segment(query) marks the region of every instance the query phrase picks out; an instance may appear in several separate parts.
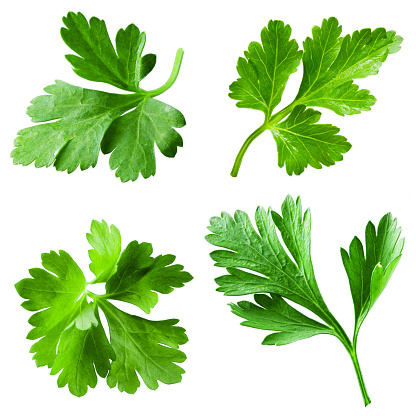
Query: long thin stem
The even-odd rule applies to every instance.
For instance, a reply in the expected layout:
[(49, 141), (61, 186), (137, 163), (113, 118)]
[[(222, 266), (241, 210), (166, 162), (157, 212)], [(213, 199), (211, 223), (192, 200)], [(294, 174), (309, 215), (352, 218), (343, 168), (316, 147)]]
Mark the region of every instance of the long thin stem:
[(239, 169), (241, 165), (244, 155), (251, 143), (262, 133), (268, 128), (264, 125), (264, 124), (257, 129), (248, 137), (239, 151), (236, 158), (232, 169), (231, 174), (232, 177), (236, 177), (238, 174)]
[(240, 149), (235, 160), (231, 173), (232, 178), (237, 176), (245, 153), (252, 142), (261, 134), (266, 130), (271, 128), (272, 126), (285, 118), (298, 103), (294, 100), (293, 102), (271, 117), (266, 116), (265, 122), (248, 137)]
[(328, 310), (327, 315), (327, 323), (333, 328), (336, 333), (338, 338), (342, 343), (346, 349), (352, 361), (359, 385), (360, 389), (364, 401), (365, 407), (372, 402), (368, 394), (364, 381), (357, 355), (356, 348), (356, 331), (354, 331), (354, 342), (352, 343), (342, 327), (331, 313)]
[(371, 403), (371, 400), (368, 394), (364, 381), (362, 373), (360, 367), (355, 348), (352, 348), (354, 349), (350, 352), (350, 356), (352, 360), (356, 374), (365, 406), (366, 406)]
[(172, 71), (170, 76), (166, 83), (160, 87), (156, 89), (148, 91), (147, 90), (145, 94), (149, 96), (154, 97), (163, 93), (169, 89), (174, 83), (176, 80), (178, 76), (182, 61), (184, 52), (182, 48), (179, 48), (177, 51)]

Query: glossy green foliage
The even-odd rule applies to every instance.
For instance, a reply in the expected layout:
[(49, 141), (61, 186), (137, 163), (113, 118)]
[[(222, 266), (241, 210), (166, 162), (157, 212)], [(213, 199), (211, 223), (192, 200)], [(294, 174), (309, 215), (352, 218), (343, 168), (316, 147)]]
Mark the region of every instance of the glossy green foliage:
[[(351, 35), (341, 36), (342, 29), (335, 17), (323, 20), (322, 25), (313, 27), (312, 38), (307, 38), (303, 44), (303, 51), (299, 50), (296, 41), (290, 38), (292, 28), (280, 21), (272, 21), (261, 31), (261, 44), (252, 41), (244, 57), (238, 59), (237, 70), (240, 77), (230, 85), (230, 97), (237, 100), (237, 106), (264, 111), (265, 121), (245, 142), (238, 155), (231, 176), (237, 175), (244, 154), (253, 140), (266, 130), (270, 130), (276, 142), (279, 167), (285, 167), (289, 175), (302, 173), (308, 165), (318, 169), (324, 166), (330, 166), (343, 159), (343, 155), (352, 147), (343, 136), (338, 136), (339, 129), (329, 124), (317, 124), (322, 113), (307, 107), (321, 107), (329, 109), (342, 116), (355, 114), (370, 110), (376, 99), (366, 89), (359, 89), (354, 80), (377, 74), (381, 65), (389, 55), (399, 50), (402, 38), (393, 31), (387, 31), (382, 28), (357, 30)], [(303, 78), (297, 95), (291, 104), (274, 114), (273, 110), (279, 104), (289, 76), (296, 71), (301, 59), (303, 63)]]
[(152, 54), (142, 55), (146, 39), (145, 34), (132, 24), (118, 31), (114, 48), (108, 34), (105, 22), (94, 17), (88, 22), (84, 15), (70, 12), (63, 20), (65, 26), (61, 31), (62, 39), (77, 55), (70, 54), (65, 57), (71, 63), (76, 74), (90, 81), (103, 82), (132, 93), (128, 94), (116, 94), (82, 88), (58, 81), (44, 89), (49, 95), (36, 97), (28, 109), (28, 114), (35, 123), (48, 122), (20, 130), (11, 155), (15, 164), (27, 165), (34, 163), (36, 167), (47, 167), (53, 164), (57, 170), (71, 173), (79, 167), (83, 170), (96, 166), (100, 152), (113, 153), (110, 158), (110, 169), (116, 169), (116, 175), (123, 182), (136, 180), (140, 174), (145, 178), (156, 174), (155, 144), (164, 156), (173, 158), (183, 143), (181, 137), (175, 129), (185, 126), (185, 119), (179, 111), (168, 105), (152, 98), (161, 94), (174, 84), (180, 68), (183, 52), (179, 48), (171, 76), (165, 85), (152, 91), (146, 91), (138, 84), (155, 68), (156, 56)]
[[(280, 214), (270, 209), (266, 212), (262, 207), (257, 208), (255, 215), (256, 229), (244, 211), (236, 211), (234, 217), (226, 213), (222, 213), (221, 217), (212, 217), (208, 228), (211, 232), (206, 238), (208, 242), (222, 249), (213, 251), (210, 255), (217, 266), (226, 268), (227, 274), (216, 278), (217, 290), (228, 296), (237, 296), (253, 294), (255, 303), (242, 301), (230, 305), (232, 312), (244, 319), (242, 325), (274, 332), (265, 337), (263, 345), (283, 345), (320, 334), (332, 335), (338, 338), (347, 350), (354, 364), (365, 403), (370, 403), (361, 374), (356, 353), (356, 346), (358, 331), (369, 310), (382, 292), (399, 262), (405, 240), (399, 238), (401, 232), (390, 214), (385, 215), (380, 221), (377, 231), (372, 223), (368, 223), (366, 230), (366, 258), (361, 243), (356, 236), (351, 244), (349, 253), (341, 249), (342, 258), (350, 283), (355, 308), (356, 326), (352, 341), (331, 313), (324, 301), (317, 284), (311, 258), (311, 217), (309, 208), (303, 213), (300, 197), (295, 202), (289, 195), (283, 203)], [(323, 322), (320, 322), (307, 316), (286, 301), (290, 301), (307, 309)]]
[(275, 125), (270, 129), (277, 145), (278, 155), (278, 164), (280, 168), (286, 166), (286, 170), (289, 175), (302, 173), (308, 165), (318, 169), (323, 166), (331, 166), (335, 161), (339, 161), (343, 159), (342, 154), (348, 151), (351, 146), (345, 137), (338, 135), (340, 129), (330, 124), (317, 124), (321, 117), (321, 113), (310, 108), (306, 109), (304, 105), (299, 105), (293, 110), (285, 120)]
[(349, 253), (345, 249), (341, 249), (341, 255), (349, 280), (351, 292), (354, 304), (355, 314), (355, 331), (357, 335), (363, 321), (386, 286), (400, 259), (404, 244), (404, 239), (400, 238), (401, 228), (397, 226), (397, 220), (393, 218), (391, 214), (386, 214), (380, 221), (377, 230), (372, 222), (367, 223), (365, 234), (365, 255), (363, 246), (360, 240), (356, 236), (352, 241), (349, 248)]
[(255, 42), (250, 43), (248, 50), (245, 53), (245, 58), (239, 58), (237, 66), (237, 70), (240, 76), (230, 87), (231, 92), (229, 97), (238, 100), (237, 106), (243, 108), (250, 108), (263, 111), (266, 115), (270, 115), (273, 109), (280, 103), (283, 92), (290, 75), (296, 71), (302, 56), (302, 51), (298, 50), (298, 45), (296, 41), (290, 38), (291, 34), (291, 27), (285, 24), (281, 21), (270, 21), (267, 27), (263, 28), (261, 32), (261, 38), (262, 44)]
[(231, 309), (234, 314), (244, 319), (241, 325), (270, 331), (278, 331), (270, 334), (265, 337), (262, 343), (264, 345), (284, 345), (320, 334), (327, 334), (334, 335), (334, 331), (329, 327), (314, 320), (309, 318), (292, 307), (279, 295), (271, 293), (270, 296), (263, 294), (258, 294), (254, 295), (254, 299), (257, 304), (245, 301), (241, 301), (236, 304), (231, 304)]
[[(174, 264), (175, 256), (165, 255), (152, 258), (152, 244), (132, 242), (121, 253), (121, 237), (118, 229), (114, 226), (109, 227), (106, 222), (93, 221), (87, 238), (93, 249), (89, 251), (91, 261), (90, 268), (96, 277), (89, 284), (74, 260), (64, 251), (42, 254), (42, 268), (30, 269), (31, 278), (23, 279), (14, 286), (20, 296), (27, 300), (22, 303), (23, 308), (35, 313), (28, 319), (33, 328), (27, 338), (37, 340), (31, 347), (37, 366), (48, 366), (53, 374), (59, 374), (58, 387), (67, 385), (71, 393), (77, 396), (86, 395), (89, 386), (93, 388), (97, 385), (97, 375), (103, 378), (107, 377), (107, 384), (111, 387), (118, 386), (119, 390), (134, 393), (140, 385), (139, 376), (150, 389), (157, 389), (159, 381), (167, 384), (180, 383), (184, 370), (176, 364), (184, 361), (187, 357), (178, 348), (188, 340), (183, 328), (176, 326), (178, 320), (153, 321), (125, 313), (110, 303), (109, 299), (132, 303), (148, 313), (158, 302), (157, 292), (166, 294), (190, 281), (193, 277), (183, 270), (183, 266)], [(96, 295), (88, 290), (88, 285), (106, 282), (106, 294)], [(99, 308), (103, 311), (109, 326), (110, 342), (100, 320)]]

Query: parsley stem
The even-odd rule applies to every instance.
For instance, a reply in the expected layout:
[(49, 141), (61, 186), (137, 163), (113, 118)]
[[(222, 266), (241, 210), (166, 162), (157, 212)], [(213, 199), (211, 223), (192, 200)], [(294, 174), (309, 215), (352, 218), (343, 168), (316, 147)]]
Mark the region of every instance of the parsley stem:
[(153, 97), (157, 96), (163, 93), (169, 89), (174, 83), (176, 80), (178, 76), (182, 61), (184, 52), (182, 48), (179, 48), (177, 51), (172, 71), (170, 76), (166, 83), (160, 87), (156, 89), (152, 90), (146, 92), (146, 95)]
[(232, 177), (236, 177), (238, 174), (239, 169), (241, 165), (244, 155), (250, 145), (260, 134), (264, 132), (267, 128), (265, 124), (261, 126), (252, 133), (246, 140), (238, 153), (234, 164), (232, 169), (231, 174)]
[(233, 166), (231, 173), (232, 178), (237, 176), (245, 153), (252, 142), (262, 133), (266, 130), (271, 128), (275, 124), (279, 122), (288, 115), (297, 104), (294, 100), (293, 102), (271, 117), (266, 116), (266, 119), (262, 126), (255, 130), (246, 140), (238, 153)]
[(342, 327), (333, 315), (328, 311), (323, 312), (326, 316), (325, 321), (332, 327), (336, 334), (336, 335), (346, 349), (352, 361), (359, 385), (364, 402), (365, 406), (371, 403), (371, 400), (369, 396), (366, 388), (356, 352), (356, 335), (358, 332), (354, 331), (354, 339), (353, 344), (346, 333)]
[(358, 360), (355, 347), (351, 350), (353, 351), (349, 351), (354, 367), (358, 381), (365, 406), (366, 406), (371, 403), (371, 400), (366, 389), (366, 388), (363, 377)]

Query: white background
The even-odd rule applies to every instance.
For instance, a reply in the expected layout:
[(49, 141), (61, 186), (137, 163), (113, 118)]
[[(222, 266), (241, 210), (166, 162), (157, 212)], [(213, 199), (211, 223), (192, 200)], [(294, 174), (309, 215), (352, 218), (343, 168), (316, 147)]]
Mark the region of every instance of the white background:
[[(415, 283), (414, 260), (416, 245), (414, 172), (415, 144), (415, 32), (411, 1), (223, 1), (73, 1), (15, 1), (3, 6), (1, 21), (2, 136), (0, 154), (2, 209), (1, 379), (2, 406), (9, 414), (52, 415), (94, 414), (188, 415), (262, 415), (353, 415), (415, 414)], [(132, 240), (153, 242), (155, 254), (175, 253), (178, 262), (195, 277), (187, 286), (161, 298), (150, 319), (180, 318), (191, 341), (183, 347), (188, 357), (182, 383), (149, 391), (143, 384), (134, 396), (107, 387), (103, 379), (80, 400), (56, 385), (57, 376), (50, 376), (46, 367), (37, 369), (28, 351), (32, 342), (25, 339), (30, 313), (24, 310), (13, 285), (28, 274), (27, 269), (40, 266), (40, 253), (61, 249), (68, 251), (91, 279), (85, 234), (93, 218), (115, 224), (121, 231), (124, 246)], [(389, 210), (397, 217), (406, 240), (403, 257), (389, 285), (366, 320), (360, 334), (358, 352), (372, 404), (364, 409), (353, 367), (341, 344), (335, 338), (319, 336), (282, 347), (260, 346), (267, 332), (239, 326), (240, 319), (229, 312), (228, 302), (236, 300), (216, 292), (214, 278), (222, 274), (209, 257), (212, 247), (204, 241), (209, 218), (223, 211), (245, 210), (252, 216), (257, 205), (271, 206), (277, 211), (286, 195), (301, 196), (305, 207), (312, 207), (312, 254), (318, 283), (328, 306), (350, 335), (353, 327), (353, 305), (338, 248), (347, 247), (355, 234), (362, 238), (367, 220), (377, 221)], [(157, 151), (157, 174), (153, 178), (122, 184), (108, 167), (108, 156), (100, 155), (97, 168), (71, 174), (43, 168), (14, 166), (9, 156), (17, 130), (32, 125), (25, 111), (30, 101), (57, 78), (84, 87), (116, 91), (113, 87), (90, 82), (77, 77), (64, 57), (69, 50), (59, 36), (61, 17), (70, 10), (106, 20), (112, 40), (117, 30), (133, 22), (148, 34), (145, 52), (157, 53), (157, 66), (141, 86), (146, 89), (158, 88), (168, 78), (178, 46), (186, 50), (178, 82), (160, 98), (184, 113), (188, 125), (180, 131), (185, 143), (174, 159), (166, 159)], [(299, 44), (323, 18), (336, 15), (347, 34), (365, 27), (394, 29), (405, 38), (401, 51), (389, 57), (378, 75), (358, 82), (361, 87), (367, 88), (379, 99), (370, 112), (343, 118), (325, 110), (321, 121), (335, 124), (353, 145), (343, 161), (332, 167), (316, 170), (309, 167), (300, 177), (290, 177), (278, 167), (274, 142), (268, 131), (255, 141), (245, 156), (238, 178), (228, 176), (235, 157), (245, 138), (262, 122), (262, 112), (238, 109), (228, 95), (228, 85), (237, 78), (236, 62), (251, 41), (259, 40), (261, 30), (270, 19), (279, 19), (291, 25)], [(281, 105), (293, 100), (303, 73), (301, 69), (290, 79)]]

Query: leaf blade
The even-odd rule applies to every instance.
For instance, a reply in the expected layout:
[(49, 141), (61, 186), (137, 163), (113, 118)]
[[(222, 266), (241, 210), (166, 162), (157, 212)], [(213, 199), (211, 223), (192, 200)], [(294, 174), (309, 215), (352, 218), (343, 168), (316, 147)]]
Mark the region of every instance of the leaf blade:
[[(341, 27), (335, 17), (328, 20), (324, 19), (321, 27), (313, 27), (313, 39), (307, 38), (304, 44), (305, 53), (304, 60), (304, 76), (296, 100), (300, 104), (327, 108), (340, 115), (349, 115), (358, 114), (362, 111), (368, 111), (377, 100), (367, 90), (359, 90), (358, 86), (353, 83), (354, 79), (364, 78), (378, 73), (381, 66), (389, 54), (397, 52), (403, 39), (392, 31), (387, 31), (383, 28), (372, 29), (363, 29), (341, 38)], [(325, 48), (321, 47), (324, 42)]]
[(289, 175), (300, 175), (309, 166), (320, 170), (324, 166), (332, 166), (338, 161), (343, 160), (343, 154), (347, 152), (352, 147), (345, 137), (338, 135), (340, 129), (330, 124), (318, 124), (321, 113), (301, 105), (295, 107), (286, 120), (274, 125), (271, 129), (272, 134), (276, 142), (278, 154), (278, 166), (282, 167), (286, 166), (286, 170)]
[(106, 316), (110, 330), (110, 339), (117, 358), (112, 364), (111, 369), (107, 377), (107, 384), (112, 388), (117, 385), (119, 390), (133, 394), (141, 384), (136, 374), (138, 372), (146, 386), (153, 390), (157, 389), (159, 381), (165, 384), (180, 383), (184, 370), (174, 363), (182, 363), (186, 358), (185, 354), (177, 348), (181, 345), (186, 343), (188, 339), (183, 328), (175, 326), (178, 320), (150, 321), (121, 311), (105, 300), (99, 304)]
[(289, 343), (308, 338), (315, 335), (324, 334), (335, 335), (333, 330), (327, 326), (307, 317), (288, 304), (282, 297), (272, 293), (270, 296), (261, 294), (255, 294), (254, 299), (257, 304), (245, 301), (230, 305), (233, 313), (245, 320), (241, 325), (264, 330), (273, 331), (280, 331), (269, 335), (263, 340), (263, 345), (285, 345)]
[(89, 267), (96, 277), (91, 283), (99, 283), (106, 282), (114, 273), (116, 269), (116, 265), (121, 252), (121, 236), (119, 230), (112, 224), (110, 228), (105, 221), (100, 222), (93, 220), (91, 224), (91, 233), (87, 233), (87, 240), (93, 249), (88, 251), (91, 262)]
[(62, 81), (57, 81), (44, 89), (49, 95), (36, 97), (27, 111), (34, 122), (40, 122), (54, 120), (53, 122), (36, 125), (19, 131), (18, 136), (15, 141), (15, 148), (11, 154), (14, 164), (28, 165), (34, 162), (36, 167), (47, 167), (53, 164), (57, 170), (73, 172), (79, 165), (82, 171), (97, 164), (101, 141), (105, 132), (114, 120), (128, 110), (132, 108), (140, 101), (140, 96), (113, 94), (77, 87)]
[[(215, 217), (210, 219), (211, 226), (207, 228), (213, 233), (206, 236), (206, 240), (211, 244), (227, 249), (213, 251), (210, 255), (216, 266), (227, 268), (229, 275), (222, 276), (215, 281), (222, 286), (218, 290), (228, 295), (236, 295), (254, 293), (276, 293), (305, 307), (321, 317), (326, 316), (317, 298), (317, 288), (313, 289), (308, 280), (285, 252), (277, 237), (270, 210), (266, 215), (263, 208), (259, 207), (256, 212), (256, 218), (259, 230), (259, 235), (255, 230), (247, 214), (242, 211), (236, 211), (234, 219), (228, 213), (222, 213), (221, 218)], [(256, 274), (245, 271), (246, 269), (255, 272)]]
[(150, 313), (150, 310), (158, 303), (158, 296), (156, 292), (164, 294), (170, 293), (176, 288), (183, 287), (185, 283), (192, 280), (192, 276), (183, 270), (183, 265), (172, 264), (175, 260), (175, 256), (171, 255), (162, 255), (155, 258), (151, 257), (153, 249), (151, 244), (133, 241), (126, 248), (121, 255), (119, 260), (117, 272), (106, 282), (106, 298), (130, 303), (139, 307), (146, 313)]
[(368, 223), (365, 230), (365, 243), (366, 249), (364, 254), (364, 248), (360, 240), (356, 236), (350, 245), (349, 250), (341, 249), (342, 260), (347, 273), (354, 305), (356, 328), (357, 333), (368, 313), (386, 286), (400, 259), (404, 245), (404, 238), (400, 239), (401, 228), (397, 226), (397, 220), (392, 217), (390, 212), (381, 218), (377, 230), (371, 221)]
[(100, 147), (104, 154), (111, 153), (110, 160), (110, 168), (116, 171), (116, 176), (120, 178), (122, 182), (138, 179), (140, 172), (145, 179), (156, 174), (156, 167), (154, 148), (155, 143), (163, 155), (167, 157), (175, 157), (178, 147), (182, 147), (183, 143), (181, 136), (174, 128), (179, 128), (185, 126), (185, 120), (182, 114), (174, 108), (160, 101), (151, 98), (147, 98), (140, 102), (135, 110), (120, 117), (114, 121), (106, 132)]
[(230, 85), (230, 98), (238, 100), (237, 106), (243, 108), (250, 108), (263, 111), (266, 115), (270, 115), (274, 108), (279, 104), (289, 76), (297, 70), (302, 54), (298, 49), (297, 43), (294, 39), (290, 39), (291, 33), (291, 29), (289, 25), (285, 25), (282, 21), (274, 21), (270, 20), (267, 27), (263, 28), (261, 32), (261, 44), (257, 42), (251, 42), (248, 49), (245, 53), (245, 58), (239, 58), (237, 66), (237, 70), (240, 76), (235, 82)]

